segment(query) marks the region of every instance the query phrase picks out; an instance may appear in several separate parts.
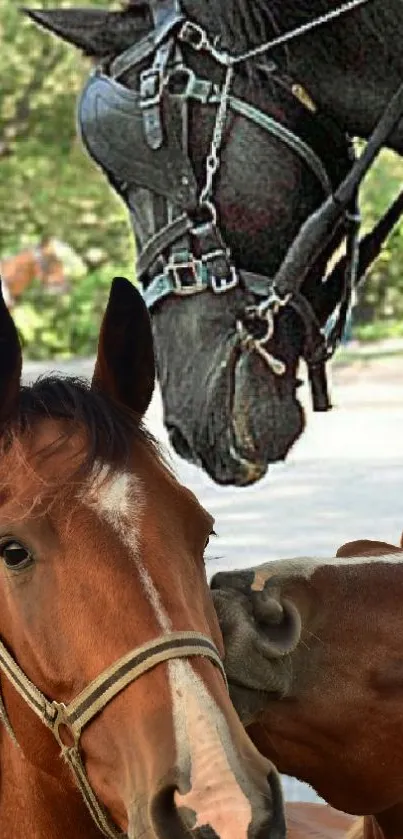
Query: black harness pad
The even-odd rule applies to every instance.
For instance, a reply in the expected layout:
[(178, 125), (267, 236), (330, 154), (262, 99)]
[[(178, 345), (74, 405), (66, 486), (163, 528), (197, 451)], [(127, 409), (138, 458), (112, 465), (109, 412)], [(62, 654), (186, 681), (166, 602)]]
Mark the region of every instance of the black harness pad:
[(110, 174), (115, 182), (132, 187), (143, 187), (184, 209), (197, 204), (197, 185), (189, 159), (182, 149), (181, 136), (181, 122), (178, 118), (176, 103), (167, 95), (163, 96), (160, 105), (163, 114), (164, 142), (158, 149), (150, 148), (144, 133), (144, 111), (140, 94), (123, 86), (116, 81), (96, 71), (89, 79), (79, 100), (77, 117), (79, 130), (83, 142), (90, 155), (100, 167)]

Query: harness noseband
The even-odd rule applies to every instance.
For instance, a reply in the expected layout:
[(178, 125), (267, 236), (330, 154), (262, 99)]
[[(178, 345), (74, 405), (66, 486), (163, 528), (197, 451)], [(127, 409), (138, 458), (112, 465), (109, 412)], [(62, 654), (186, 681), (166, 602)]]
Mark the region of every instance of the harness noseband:
[[(52, 732), (61, 748), (61, 754), (70, 766), (93, 820), (104, 835), (110, 839), (122, 839), (126, 835), (117, 829), (91, 787), (80, 751), (80, 740), (83, 729), (109, 704), (114, 697), (135, 680), (158, 665), (169, 660), (197, 656), (208, 658), (220, 671), (227, 687), (225, 671), (217, 649), (210, 639), (194, 631), (182, 631), (170, 633), (139, 646), (121, 658), (97, 677), (74, 699), (67, 706), (63, 703), (49, 700), (28, 678), (0, 640), (0, 669), (31, 709)], [(13, 740), (17, 742), (2, 699), (0, 691), (0, 718)], [(70, 736), (66, 744), (66, 732)], [(73, 739), (73, 745), (68, 744)]]
[[(355, 282), (357, 260), (351, 256), (348, 263), (338, 318), (330, 336), (326, 338), (308, 301), (295, 285), (280, 295), (269, 277), (236, 269), (219, 229), (214, 201), (214, 179), (220, 167), (220, 151), (226, 119), (229, 112), (245, 117), (285, 144), (310, 168), (322, 187), (325, 197), (332, 193), (331, 181), (319, 157), (300, 137), (258, 108), (235, 96), (231, 91), (235, 64), (243, 60), (242, 56), (233, 59), (211, 43), (204, 29), (183, 16), (179, 0), (149, 0), (154, 26), (153, 30), (118, 56), (108, 66), (106, 75), (99, 67), (90, 78), (82, 94), (78, 111), (78, 121), (83, 141), (89, 153), (107, 174), (113, 186), (125, 200), (133, 221), (138, 250), (137, 277), (143, 285), (143, 295), (150, 310), (167, 296), (184, 297), (207, 291), (221, 295), (238, 287), (248, 292), (247, 321), (255, 321), (256, 329), (248, 330), (243, 319), (237, 322), (239, 345), (258, 352), (275, 375), (283, 375), (287, 367), (270, 354), (264, 345), (273, 335), (275, 315), (286, 306), (292, 307), (303, 321), (305, 332), (304, 356), (308, 366), (315, 410), (330, 408), (326, 385), (325, 362), (334, 351), (342, 334), (351, 299), (351, 290)], [(199, 192), (188, 151), (188, 101), (214, 106), (216, 110), (215, 124), (206, 166), (205, 185)], [(196, 76), (183, 59), (181, 45), (206, 54), (224, 70), (223, 84)], [(356, 255), (360, 218), (355, 205), (346, 220), (348, 254)], [(133, 68), (139, 71), (139, 91), (133, 91), (118, 81)], [(298, 93), (297, 98), (311, 111), (312, 103)], [(352, 0), (346, 8), (369, 0)], [(295, 84), (286, 87), (295, 95)]]

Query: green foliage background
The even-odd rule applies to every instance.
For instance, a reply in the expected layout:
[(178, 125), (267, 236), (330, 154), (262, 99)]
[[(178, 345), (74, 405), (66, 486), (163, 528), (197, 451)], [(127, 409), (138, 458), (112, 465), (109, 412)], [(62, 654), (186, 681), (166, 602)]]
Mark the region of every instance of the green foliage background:
[[(35, 284), (24, 294), (24, 302), (15, 307), (14, 314), (24, 342), (26, 355), (35, 358), (92, 353), (95, 348), (100, 319), (108, 294), (112, 277), (116, 274), (134, 277), (134, 245), (125, 208), (110, 188), (106, 180), (84, 151), (76, 132), (75, 115), (77, 96), (92, 65), (74, 49), (43, 32), (19, 12), (17, 0), (0, 0), (0, 259), (38, 241), (45, 234), (66, 242), (80, 255), (89, 270), (87, 275), (74, 281), (69, 296), (56, 297), (47, 295)], [(63, 4), (60, 0), (43, 0), (35, 6), (86, 5), (80, 0)], [(90, 6), (109, 4), (91, 0)]]
[[(26, 354), (34, 358), (90, 353), (94, 351), (99, 322), (113, 275), (122, 273), (133, 278), (133, 239), (124, 207), (82, 148), (76, 132), (75, 113), (77, 96), (90, 69), (90, 62), (80, 56), (76, 50), (42, 32), (19, 12), (17, 0), (0, 0), (0, 258), (19, 251), (28, 244), (36, 243), (44, 233), (66, 242), (78, 252), (89, 270), (85, 277), (74, 281), (70, 296), (47, 297), (40, 288), (33, 286), (14, 311), (24, 341)], [(383, 320), (398, 330), (403, 310), (403, 275), (400, 269), (403, 253), (403, 225), (393, 235), (367, 281), (357, 313), (358, 321)], [(399, 187), (403, 174), (403, 161), (386, 151), (368, 179), (362, 200), (366, 227), (375, 221)], [(85, 0), (41, 0), (40, 6), (85, 5)], [(89, 0), (88, 5), (112, 6), (104, 0)]]

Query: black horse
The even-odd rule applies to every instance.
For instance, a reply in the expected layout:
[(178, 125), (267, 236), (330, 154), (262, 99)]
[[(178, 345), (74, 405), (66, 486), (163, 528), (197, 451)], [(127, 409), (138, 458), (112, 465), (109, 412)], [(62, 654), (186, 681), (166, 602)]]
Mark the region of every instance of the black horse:
[[(403, 76), (398, 34), (403, 32), (403, 1), (369, 0), (367, 4), (271, 51), (230, 66), (224, 56), (238, 55), (341, 5), (333, 0), (203, 0), (133, 0), (124, 11), (66, 9), (28, 11), (34, 19), (95, 59), (100, 68), (87, 85), (79, 109), (84, 142), (130, 209), (140, 259), (137, 269), (151, 304), (158, 370), (163, 397), (165, 422), (175, 449), (184, 457), (202, 466), (216, 482), (244, 485), (262, 477), (269, 463), (283, 459), (304, 428), (303, 412), (297, 397), (299, 359), (305, 356), (311, 371), (320, 373), (324, 348), (320, 331), (337, 304), (348, 304), (344, 262), (323, 283), (327, 262), (346, 232), (340, 216), (308, 263), (301, 266), (301, 293), (267, 300), (271, 284), (303, 223), (341, 182), (351, 166), (351, 145), (348, 135), (368, 136)], [(359, 274), (363, 273), (402, 209), (400, 198), (360, 256)], [(392, 135), (391, 147), (403, 151), (403, 122)]]

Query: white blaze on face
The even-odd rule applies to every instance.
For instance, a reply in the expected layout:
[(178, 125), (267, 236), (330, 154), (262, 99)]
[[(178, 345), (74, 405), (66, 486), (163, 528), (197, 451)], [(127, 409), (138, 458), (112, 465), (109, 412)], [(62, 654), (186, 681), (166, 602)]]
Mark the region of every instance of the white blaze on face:
[(129, 549), (131, 557), (135, 563), (144, 592), (149, 602), (153, 608), (159, 624), (164, 633), (172, 631), (172, 623), (163, 606), (158, 592), (141, 558), (138, 543), (138, 538), (144, 506), (144, 488), (140, 479), (136, 476), (127, 472), (108, 473), (111, 471), (107, 465), (100, 466), (96, 464), (96, 477), (91, 479), (89, 489), (83, 498), (84, 502), (96, 512), (114, 531), (124, 545)]
[[(248, 795), (243, 791), (249, 789), (250, 784), (240, 765), (225, 718), (208, 692), (203, 682), (188, 661), (174, 659), (167, 662), (172, 699), (173, 718), (178, 768), (183, 777), (189, 781), (189, 790), (175, 795), (175, 805), (194, 812), (193, 829), (209, 824), (221, 839), (246, 839), (252, 818), (252, 807)], [(97, 478), (92, 481), (90, 489), (83, 500), (113, 529), (122, 542), (129, 550), (137, 568), (144, 593), (152, 607), (163, 634), (172, 632), (173, 625), (150, 575), (143, 563), (138, 548), (138, 537), (144, 500), (144, 491), (140, 479), (128, 473), (119, 473), (108, 476), (108, 467), (104, 466), (97, 473)]]
[(142, 485), (140, 479), (126, 472), (109, 473), (109, 467), (105, 465), (101, 467), (96, 466), (96, 477), (91, 480), (88, 491), (83, 498), (84, 502), (96, 512), (115, 532), (124, 544), (129, 548), (132, 555), (137, 558), (138, 550), (138, 536), (143, 508), (143, 498)]
[(252, 808), (249, 795), (244, 792), (251, 786), (240, 767), (239, 759), (235, 751), (225, 718), (206, 689), (202, 680), (187, 661), (171, 661), (169, 665), (170, 671), (178, 765), (184, 777), (189, 779), (189, 791), (175, 792), (175, 803), (178, 808), (182, 807), (194, 814), (194, 823), (188, 824), (191, 830), (209, 825), (221, 839), (247, 839), (249, 826), (252, 821)]

